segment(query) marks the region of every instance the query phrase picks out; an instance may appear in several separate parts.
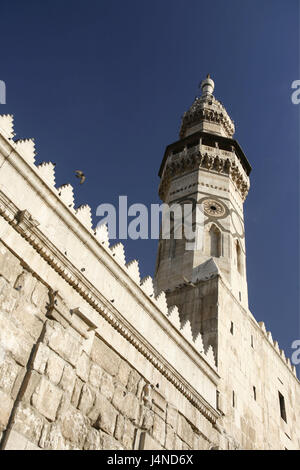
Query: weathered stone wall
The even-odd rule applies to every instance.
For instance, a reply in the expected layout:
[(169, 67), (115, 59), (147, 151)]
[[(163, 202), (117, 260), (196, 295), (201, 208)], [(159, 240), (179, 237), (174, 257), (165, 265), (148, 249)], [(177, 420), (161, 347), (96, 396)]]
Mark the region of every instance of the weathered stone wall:
[[(295, 368), (272, 337), (271, 333), (267, 332), (263, 323), (258, 323), (249, 311), (244, 309), (232, 293), (224, 280), (220, 280), (218, 296), (218, 329), (217, 333), (219, 346), (218, 369), (222, 378), (219, 386), (222, 399), (222, 410), (224, 414), (222, 424), (230, 440), (232, 448), (253, 449), (277, 449), (300, 450), (300, 427), (299, 418), (300, 414), (299, 385)], [(281, 417), (279, 397), (279, 392), (283, 395), (285, 403), (286, 421)]]
[[(207, 449), (217, 444), (219, 433), (201, 413), (188, 402), (190, 421), (171, 403), (166, 400), (164, 390), (164, 377), (157, 374), (152, 384), (91, 329), (92, 325), (79, 310), (72, 312), (64, 300), (45, 285), (36, 273), (31, 272), (1, 243), (0, 254), (1, 284), (0, 311), (0, 341), (1, 347), (0, 370), (0, 426), (3, 449), (137, 449), (141, 448), (162, 449)], [(184, 400), (177, 390), (177, 399)]]

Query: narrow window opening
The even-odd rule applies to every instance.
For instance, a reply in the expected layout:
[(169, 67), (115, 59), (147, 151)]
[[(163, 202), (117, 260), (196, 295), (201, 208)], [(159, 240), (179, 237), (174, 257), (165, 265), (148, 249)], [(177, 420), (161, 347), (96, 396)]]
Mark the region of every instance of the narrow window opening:
[(221, 233), (219, 229), (213, 225), (212, 226), (209, 232), (210, 238), (210, 255), (213, 257), (220, 257), (221, 255)]
[(256, 396), (257, 398), (256, 392), (256, 388), (257, 387), (253, 386), (253, 397), (256, 402)]
[(219, 411), (219, 401), (220, 393), (217, 389), (216, 394), (216, 407)]
[(279, 396), (280, 412), (281, 418), (286, 422), (287, 422), (286, 411), (285, 404), (285, 400), (283, 395), (279, 392), (278, 391)]
[(235, 403), (236, 405), (235, 400), (236, 402), (235, 397), (235, 393), (233, 390), (232, 395), (232, 407), (235, 407)]
[(240, 291), (239, 293), (239, 300), (241, 301), (242, 298), (241, 293)]
[(254, 344), (253, 335), (251, 335), (251, 347), (254, 348)]
[(242, 275), (243, 273), (242, 254), (240, 246), (238, 239), (236, 242), (236, 260), (238, 272)]
[(234, 325), (233, 322), (231, 322), (230, 331), (230, 332), (233, 336), (234, 329)]

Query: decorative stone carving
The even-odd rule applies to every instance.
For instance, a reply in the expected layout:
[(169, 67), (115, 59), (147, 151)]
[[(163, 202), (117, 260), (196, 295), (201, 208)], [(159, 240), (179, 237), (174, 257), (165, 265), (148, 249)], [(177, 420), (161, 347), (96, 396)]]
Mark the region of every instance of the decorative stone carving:
[(211, 216), (215, 217), (219, 217), (224, 215), (226, 211), (224, 205), (219, 202), (213, 199), (208, 199), (203, 202), (203, 206), (205, 214)]

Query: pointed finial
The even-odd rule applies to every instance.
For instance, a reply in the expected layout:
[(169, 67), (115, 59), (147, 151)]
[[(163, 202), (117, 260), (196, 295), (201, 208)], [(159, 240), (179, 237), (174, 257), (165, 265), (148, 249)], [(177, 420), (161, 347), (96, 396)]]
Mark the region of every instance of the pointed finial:
[(211, 78), (210, 74), (207, 74), (207, 77), (201, 83), (202, 96), (212, 95), (214, 90), (214, 82)]

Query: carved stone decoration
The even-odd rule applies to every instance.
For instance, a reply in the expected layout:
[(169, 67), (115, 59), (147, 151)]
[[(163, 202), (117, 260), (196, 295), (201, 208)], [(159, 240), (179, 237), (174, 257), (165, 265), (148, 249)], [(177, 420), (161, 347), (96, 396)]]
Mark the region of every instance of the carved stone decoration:
[(224, 215), (226, 211), (225, 207), (219, 202), (213, 199), (208, 199), (204, 201), (203, 204), (204, 211), (206, 215), (215, 217), (219, 217)]
[(248, 177), (241, 166), (241, 165), (227, 158), (225, 159), (218, 155), (210, 155), (206, 152), (201, 154), (199, 151), (196, 151), (187, 158), (184, 149), (175, 156), (179, 160), (175, 162), (173, 160), (174, 156), (170, 155), (160, 182), (159, 193), (160, 198), (164, 200), (167, 194), (170, 184), (171, 179), (174, 177), (199, 167), (203, 168), (208, 171), (216, 172), (227, 175), (230, 177), (240, 194), (243, 200), (245, 200), (249, 190), (250, 185)]

